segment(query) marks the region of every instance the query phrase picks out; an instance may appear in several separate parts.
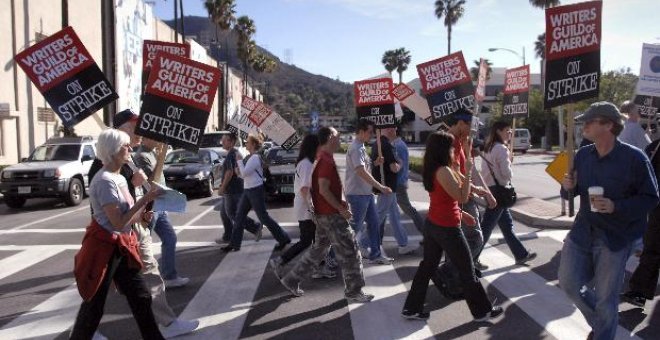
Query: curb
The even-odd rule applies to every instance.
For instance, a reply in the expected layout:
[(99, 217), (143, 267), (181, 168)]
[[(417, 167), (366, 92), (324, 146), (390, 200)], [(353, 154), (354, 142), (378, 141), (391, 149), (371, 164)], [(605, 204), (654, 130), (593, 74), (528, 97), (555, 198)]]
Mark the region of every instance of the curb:
[[(519, 205), (509, 209), (513, 218), (518, 221), (532, 227), (536, 227), (560, 229), (567, 229), (572, 227), (574, 219), (574, 217), (562, 216), (551, 217), (545, 216), (540, 216), (526, 211)], [(409, 171), (409, 178), (418, 181), (422, 181), (422, 176), (415, 172)], [(479, 198), (475, 200), (480, 206), (485, 207), (487, 203), (482, 199)], [(532, 199), (539, 200), (541, 199), (531, 197)], [(551, 202), (546, 204), (552, 204)]]

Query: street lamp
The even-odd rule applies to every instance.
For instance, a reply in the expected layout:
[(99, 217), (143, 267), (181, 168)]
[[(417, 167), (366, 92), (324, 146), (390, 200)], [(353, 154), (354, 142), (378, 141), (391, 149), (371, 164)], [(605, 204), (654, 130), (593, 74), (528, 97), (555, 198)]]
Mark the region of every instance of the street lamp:
[(491, 52), (497, 51), (500, 50), (507, 51), (514, 54), (522, 60), (522, 65), (524, 65), (526, 64), (525, 59), (525, 49), (523, 45), (522, 51), (522, 55), (515, 51), (511, 49), (505, 48), (499, 48), (501, 47), (495, 48), (489, 48), (488, 51)]

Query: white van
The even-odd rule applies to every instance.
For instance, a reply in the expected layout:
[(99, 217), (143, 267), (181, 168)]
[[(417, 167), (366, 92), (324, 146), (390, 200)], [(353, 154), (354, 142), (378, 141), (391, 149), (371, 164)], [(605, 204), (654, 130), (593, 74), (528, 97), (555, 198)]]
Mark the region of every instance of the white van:
[(514, 133), (513, 144), (513, 150), (522, 152), (524, 155), (527, 151), (531, 146), (531, 135), (528, 129), (521, 128), (517, 128)]

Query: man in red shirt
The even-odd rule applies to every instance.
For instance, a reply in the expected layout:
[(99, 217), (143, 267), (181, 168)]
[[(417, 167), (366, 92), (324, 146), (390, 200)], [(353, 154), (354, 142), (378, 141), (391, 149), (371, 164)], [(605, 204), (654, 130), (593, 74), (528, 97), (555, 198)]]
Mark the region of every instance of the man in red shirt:
[(299, 286), (300, 282), (310, 276), (313, 271), (325, 257), (331, 245), (339, 258), (345, 261), (340, 261), (341, 269), (345, 284), (345, 296), (349, 302), (370, 302), (374, 296), (363, 292), (361, 288), (365, 285), (360, 255), (353, 231), (348, 222), (352, 215), (346, 203), (342, 198), (342, 186), (333, 155), (339, 146), (339, 139), (338, 132), (332, 127), (322, 127), (318, 133), (320, 145), (320, 151), (316, 159), (312, 176), (312, 188), (311, 193), (315, 216), (316, 228), (315, 243), (307, 250), (299, 261), (289, 273), (280, 279), (283, 286), (295, 296), (301, 296), (305, 293)]

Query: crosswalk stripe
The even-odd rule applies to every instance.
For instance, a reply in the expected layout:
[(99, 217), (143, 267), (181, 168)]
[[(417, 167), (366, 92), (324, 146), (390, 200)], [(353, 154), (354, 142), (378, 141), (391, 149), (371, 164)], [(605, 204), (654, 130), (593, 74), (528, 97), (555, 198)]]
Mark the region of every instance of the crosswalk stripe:
[(46, 300), (29, 311), (21, 315), (0, 329), (0, 339), (35, 339), (40, 337), (47, 338), (54, 338), (59, 334), (71, 328), (80, 304), (82, 300), (74, 283)]
[[(586, 338), (591, 329), (582, 315), (564, 293), (557, 287), (549, 283), (543, 278), (533, 272), (530, 268), (523, 266), (512, 267), (512, 258), (503, 252), (492, 246), (488, 246), (483, 250), (480, 260), (491, 268), (484, 272), (484, 279), (493, 285), (532, 318), (548, 332), (558, 339)], [(640, 339), (618, 325), (616, 339)]]
[(242, 247), (240, 252), (228, 253), (195, 295), (181, 314), (180, 318), (189, 320), (194, 319), (200, 319), (199, 329), (195, 333), (179, 338), (184, 339), (238, 339), (241, 333), (248, 313), (252, 305), (255, 294), (259, 285), (272, 251), (275, 241), (271, 240), (264, 240), (257, 243), (247, 244)]
[(38, 247), (32, 247), (29, 249), (22, 250), (21, 252), (0, 260), (0, 268), (3, 268), (0, 272), (0, 279), (3, 279), (32, 266), (53, 256), (65, 250), (59, 247), (43, 246)]
[(424, 339), (433, 338), (433, 333), (425, 322), (413, 322), (403, 319), (399, 312), (402, 308), (408, 291), (394, 269), (393, 265), (366, 265), (364, 269), (364, 276), (366, 285), (365, 292), (376, 296), (370, 303), (360, 304), (349, 304), (350, 317), (355, 339), (372, 339), (376, 340), (383, 339)]

